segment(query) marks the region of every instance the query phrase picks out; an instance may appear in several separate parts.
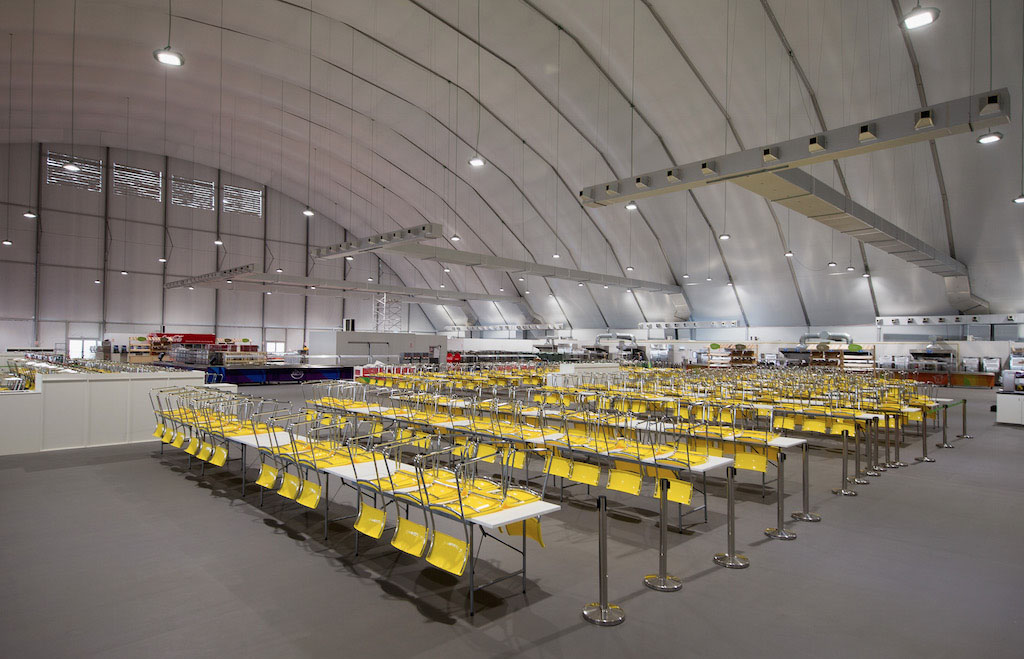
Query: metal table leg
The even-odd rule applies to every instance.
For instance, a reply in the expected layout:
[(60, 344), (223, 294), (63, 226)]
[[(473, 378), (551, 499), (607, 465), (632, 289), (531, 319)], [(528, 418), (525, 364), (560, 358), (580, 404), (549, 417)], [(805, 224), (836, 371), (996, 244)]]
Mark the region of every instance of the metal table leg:
[(834, 494), (845, 496), (856, 496), (857, 492), (851, 489), (847, 489), (847, 486), (850, 481), (848, 474), (848, 431), (843, 431), (843, 438), (842, 465), (842, 484), (840, 488), (832, 490)]
[(947, 439), (948, 417), (948, 405), (944, 404), (942, 407), (942, 442), (936, 444), (936, 447), (941, 448), (955, 448)]
[[(469, 592), (469, 613), (472, 618), (475, 614), (475, 553), (474, 549), (475, 533), (475, 525), (470, 525), (469, 530)], [(525, 537), (525, 522), (523, 531)]]
[[(608, 573), (607, 550), (607, 503), (605, 495), (599, 495), (598, 500), (599, 538), (599, 602), (586, 604), (582, 612), (583, 618), (590, 623), (600, 626), (612, 626), (620, 624), (624, 621), (625, 617), (624, 611), (617, 605), (609, 604), (607, 588)], [(472, 571), (470, 576), (472, 584)]]
[(736, 472), (736, 468), (730, 465), (727, 469), (727, 553), (719, 553), (714, 556), (715, 563), (723, 567), (740, 569), (749, 567), (749, 560), (745, 556), (736, 554), (735, 547), (735, 510), (734, 479)]
[(809, 443), (805, 441), (802, 447), (802, 496), (803, 510), (799, 512), (795, 512), (791, 514), (792, 518), (800, 521), (817, 522), (821, 521), (820, 515), (810, 512), (809, 499)]
[(785, 452), (780, 448), (778, 452), (777, 478), (778, 482), (777, 491), (777, 526), (774, 528), (768, 528), (764, 531), (765, 535), (773, 539), (790, 540), (796, 539), (797, 534), (784, 528), (784, 505), (785, 485), (784, 466), (786, 458)]
[(659, 573), (645, 576), (644, 581), (645, 585), (654, 590), (664, 592), (672, 592), (680, 590), (682, 585), (679, 579), (667, 573), (667, 537), (668, 483), (667, 479), (661, 479), (659, 490), (660, 494), (659, 555)]
[(962, 433), (956, 437), (963, 439), (972, 439), (973, 435), (968, 434), (966, 426), (967, 416), (967, 411), (966, 409), (967, 403), (966, 399), (962, 399), (961, 405), (962, 409)]

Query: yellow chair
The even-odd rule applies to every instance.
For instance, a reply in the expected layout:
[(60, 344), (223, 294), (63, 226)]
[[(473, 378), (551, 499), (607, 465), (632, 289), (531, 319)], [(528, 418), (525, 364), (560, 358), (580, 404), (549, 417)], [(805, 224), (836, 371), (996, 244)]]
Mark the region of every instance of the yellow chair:
[(166, 426), (161, 436), (162, 440), (166, 443), (170, 443), (175, 436), (174, 428), (170, 426)]
[(599, 465), (580, 462), (573, 462), (570, 475), (570, 479), (576, 482), (592, 486), (597, 486), (600, 479), (601, 470)]
[(541, 532), (541, 524), (539, 518), (530, 518), (524, 521), (507, 525), (503, 528), (507, 534), (511, 536), (523, 536), (524, 534), (535, 541), (543, 548), (545, 547)]
[(801, 426), (801, 430), (804, 432), (827, 433), (828, 430), (829, 420), (825, 418), (806, 418)]
[(307, 479), (302, 482), (300, 494), (296, 499), (297, 503), (311, 509), (317, 509), (321, 495), (322, 485)]
[(257, 479), (256, 484), (268, 489), (272, 487), (276, 481), (279, 471), (279, 469), (265, 462), (261, 464), (260, 472)]
[(397, 526), (391, 541), (392, 546), (405, 553), (409, 554), (418, 558), (422, 557), (427, 543), (428, 535), (428, 531), (426, 526), (418, 524), (406, 518), (399, 517)]
[(789, 414), (785, 416), (778, 416), (773, 418), (773, 430), (795, 430), (795, 418)]
[(289, 473), (285, 473), (283, 479), (281, 487), (277, 491), (278, 494), (285, 498), (294, 500), (298, 497), (302, 481), (297, 475)]
[(468, 542), (459, 539), (439, 531), (433, 531), (430, 549), (425, 560), (430, 564), (456, 576), (462, 576), (468, 564), (469, 552)]
[(847, 432), (850, 437), (854, 437), (856, 429), (856, 425), (854, 421), (850, 420), (844, 420), (840, 421), (834, 421), (829, 429), (829, 434), (837, 435), (841, 435), (844, 431)]
[(202, 442), (199, 449), (194, 456), (198, 459), (205, 461), (208, 461), (212, 455), (214, 447), (211, 443)]
[(180, 431), (174, 434), (173, 439), (170, 443), (170, 445), (176, 448), (180, 448), (184, 445), (185, 439), (185, 434)]
[(765, 473), (767, 469), (767, 460), (766, 456), (753, 453), (743, 453), (737, 452), (734, 458), (734, 467), (739, 470), (744, 470), (755, 471)]
[(525, 450), (506, 450), (503, 454), (502, 461), (503, 465), (507, 468), (523, 469), (525, 467), (527, 454)]
[(657, 483), (655, 494), (656, 499), (661, 497), (661, 487), (662, 481), (668, 481), (667, 496), (668, 501), (678, 503), (684, 505), (689, 505), (692, 499), (693, 487), (692, 483), (674, 478), (668, 477), (659, 477)]
[(221, 467), (225, 465), (228, 457), (228, 451), (227, 447), (222, 445), (215, 448), (212, 455), (209, 460), (210, 464), (214, 466)]
[(188, 446), (185, 448), (185, 452), (189, 454), (194, 456), (199, 451), (201, 444), (200, 440), (196, 437), (190, 438)]
[[(636, 496), (639, 495), (642, 487), (642, 475), (636, 472), (614, 468), (608, 470), (608, 476), (607, 489), (622, 492)], [(617, 466), (620, 461), (616, 461)]]
[(165, 426), (161, 421), (156, 427), (152, 435), (153, 437), (158, 438), (162, 438), (165, 433)]
[(549, 455), (547, 463), (545, 467), (545, 472), (552, 476), (559, 476), (564, 478), (568, 478), (572, 469), (572, 462), (567, 459), (553, 453)]
[(386, 519), (386, 511), (374, 507), (367, 504), (360, 497), (360, 504), (357, 519), (353, 527), (360, 533), (376, 539), (381, 538), (385, 527)]

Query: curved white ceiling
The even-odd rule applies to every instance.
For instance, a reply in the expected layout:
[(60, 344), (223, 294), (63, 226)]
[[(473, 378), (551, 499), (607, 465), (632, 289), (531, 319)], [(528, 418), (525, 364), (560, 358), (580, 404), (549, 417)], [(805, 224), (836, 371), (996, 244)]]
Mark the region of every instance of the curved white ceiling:
[[(187, 58), (182, 69), (163, 69), (150, 54), (166, 41), (167, 4), (156, 0), (78, 0), (75, 39), (75, 141), (152, 151), (216, 166), (281, 190), (312, 205), (359, 236), (433, 220), (464, 239), (444, 246), (621, 275), (682, 284), (695, 319), (742, 319), (753, 325), (868, 323), (877, 315), (950, 311), (942, 279), (868, 246), (865, 250), (829, 229), (730, 184), (643, 200), (635, 214), (618, 207), (583, 210), (575, 196), (584, 185), (820, 130), (814, 99), (828, 128), (919, 106), (918, 90), (893, 0), (824, 3), (795, 0), (712, 2), (665, 0), (485, 0), (474, 0), (351, 0), (345, 1), (223, 0), (185, 0), (172, 1), (172, 42)], [(1001, 129), (1006, 140), (983, 148), (968, 134), (937, 142), (956, 256), (969, 266), (974, 293), (990, 301), (995, 312), (1024, 309), (1024, 210), (1008, 202), (1020, 191), (1020, 120)], [(14, 35), (14, 119), (7, 140), (71, 141), (72, 0), (9, 0), (0, 7), (0, 20)], [(471, 291), (526, 290), (540, 315), (578, 327), (630, 327), (644, 320), (671, 320), (674, 310), (664, 295), (539, 280), (521, 282), (501, 272), (455, 268), (445, 276), (438, 264), (383, 257), (408, 286), (446, 284)], [(943, 251), (950, 245), (932, 153), (925, 143), (815, 166), (811, 173), (839, 188), (842, 175), (854, 199)], [(939, 22), (911, 34), (927, 99), (938, 102), (988, 88), (988, 3), (933, 0), (942, 11)], [(1022, 3), (994, 1), (992, 87), (1010, 87), (1014, 111), (1021, 107)], [(473, 303), (481, 323), (504, 322), (496, 304)], [(780, 31), (811, 88), (793, 72)], [(477, 149), (489, 164), (476, 170), (466, 163)], [(125, 96), (131, 96), (130, 132), (125, 136)], [(837, 275), (824, 265), (831, 257), (841, 265)], [(727, 225), (732, 241), (713, 239)], [(862, 279), (865, 256), (873, 279)], [(797, 257), (783, 257), (787, 242)]]

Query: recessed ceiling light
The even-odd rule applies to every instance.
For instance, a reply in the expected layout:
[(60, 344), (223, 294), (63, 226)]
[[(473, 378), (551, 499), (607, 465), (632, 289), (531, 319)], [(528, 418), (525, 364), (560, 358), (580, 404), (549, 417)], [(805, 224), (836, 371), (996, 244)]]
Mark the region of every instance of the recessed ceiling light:
[(94, 284), (101, 284), (101, 280), (97, 279), (94, 279)]
[(444, 267), (443, 270), (443, 272), (447, 273), (451, 272), (451, 269), (448, 267)]
[(984, 145), (989, 144), (995, 143), (1001, 140), (1003, 136), (1000, 132), (996, 131), (997, 132), (988, 132), (981, 135), (977, 138), (977, 142)]
[(531, 293), (530, 292), (529, 290), (525, 290), (524, 293), (525, 294), (527, 295)]
[(4, 246), (9, 246), (14, 245), (12, 241), (8, 239), (4, 239), (0, 244)]
[(346, 261), (352, 261), (354, 260), (354, 256), (348, 255), (344, 257)]
[(283, 269), (279, 267), (280, 268), (276, 268), (276, 273), (283, 273)]
[(626, 291), (627, 293), (631, 293), (634, 291), (630, 288), (627, 288)]
[(625, 206), (626, 210), (628, 210), (632, 211), (637, 210), (638, 207), (636, 202), (631, 200), (631, 201), (627, 202)]
[(732, 283), (731, 281), (727, 283), (728, 288), (729, 287), (733, 287), (733, 281)]
[(444, 283), (441, 283), (440, 285), (440, 289), (441, 287), (442, 289), (446, 287)]
[(731, 238), (730, 234), (726, 233), (723, 233), (719, 235), (719, 239), (723, 241), (729, 240)]
[[(189, 286), (188, 289), (189, 290), (191, 291), (195, 289), (194, 288), (193, 286)], [(98, 279), (95, 283), (99, 283)]]
[(222, 246), (224, 244), (222, 240), (220, 238), (216, 238), (214, 241), (214, 244), (218, 246)]
[(315, 286), (310, 286), (310, 290), (316, 290), (317, 287)]
[(73, 162), (68, 162), (62, 165), (64, 170), (74, 173), (81, 171), (81, 169), (78, 165)]
[(469, 159), (468, 164), (476, 168), (482, 167), (486, 164), (484, 160), (480, 155), (475, 155)]
[(503, 292), (506, 290), (502, 287), (500, 287), (499, 290), (499, 292)]
[(911, 30), (925, 26), (934, 22), (938, 17), (939, 13), (939, 9), (932, 7), (922, 8), (918, 2), (915, 8), (903, 16), (901, 23), (906, 29)]
[(603, 287), (604, 289), (608, 289), (609, 287), (610, 286), (606, 284)]
[(314, 211), (308, 207), (306, 207), (302, 212), (303, 215), (307, 217), (311, 217), (315, 215)]
[(1024, 204), (1024, 193), (1022, 193), (1012, 200), (1016, 204)]
[(557, 253), (553, 253), (553, 257), (554, 259), (558, 259), (560, 258), (560, 254), (556, 252)]
[(229, 284), (233, 284), (233, 280), (229, 279), (225, 281), (227, 282), (225, 283)]
[(711, 276), (707, 276), (706, 279), (707, 282), (711, 282), (712, 281), (712, 277)]
[(849, 272), (852, 272), (856, 269), (851, 265), (850, 265), (845, 269)]
[(788, 258), (792, 258), (794, 255), (793, 251), (791, 250), (787, 250), (784, 255), (784, 256)]
[(584, 282), (579, 282), (578, 285), (578, 287), (582, 287), (584, 286)]
[(39, 216), (32, 210), (28, 210), (23, 213), (23, 217), (29, 219), (35, 219)]
[(159, 257), (158, 260), (158, 262), (162, 263), (166, 263), (167, 262), (167, 258), (165, 257)]
[(526, 280), (522, 277), (518, 277), (517, 279), (519, 282), (523, 282)]
[(162, 64), (169, 66), (179, 67), (183, 65), (184, 61), (183, 55), (179, 52), (171, 49), (169, 45), (167, 47), (153, 51), (153, 55), (156, 60)]
[(266, 291), (266, 295), (272, 295), (272, 291)]
[(863, 279), (864, 278), (870, 278), (870, 274), (865, 272), (865, 273), (862, 274)]
[(124, 276), (128, 275), (128, 272), (125, 270), (121, 270), (120, 273), (123, 277)]
[(631, 265), (626, 267), (626, 271), (629, 272), (633, 272), (634, 270), (633, 265), (632, 267)]
[(367, 280), (368, 282), (372, 282), (374, 281), (373, 277), (368, 277)]
[(837, 267), (837, 263), (833, 261), (831, 261), (827, 264), (829, 268)]
[(689, 279), (690, 275), (688, 273), (684, 273), (682, 276), (683, 279)]

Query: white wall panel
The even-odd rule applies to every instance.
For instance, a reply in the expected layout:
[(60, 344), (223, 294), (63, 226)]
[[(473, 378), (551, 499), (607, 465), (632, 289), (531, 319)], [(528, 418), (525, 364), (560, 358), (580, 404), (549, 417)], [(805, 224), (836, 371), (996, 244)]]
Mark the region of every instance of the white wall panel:
[(134, 273), (124, 277), (116, 271), (110, 271), (107, 276), (107, 314), (106, 319), (108, 323), (131, 323), (148, 325), (155, 327), (159, 325), (161, 314), (161, 297), (162, 281), (160, 276)]
[(101, 317), (102, 297), (102, 286), (94, 284), (93, 280), (100, 275), (98, 271), (47, 265), (42, 265), (39, 270), (40, 300), (39, 319), (54, 320), (99, 321)]
[(34, 281), (35, 277), (34, 266), (30, 263), (23, 263), (7, 261), (0, 261), (0, 317), (7, 318), (22, 318), (31, 319), (34, 314), (34, 300), (35, 296)]

